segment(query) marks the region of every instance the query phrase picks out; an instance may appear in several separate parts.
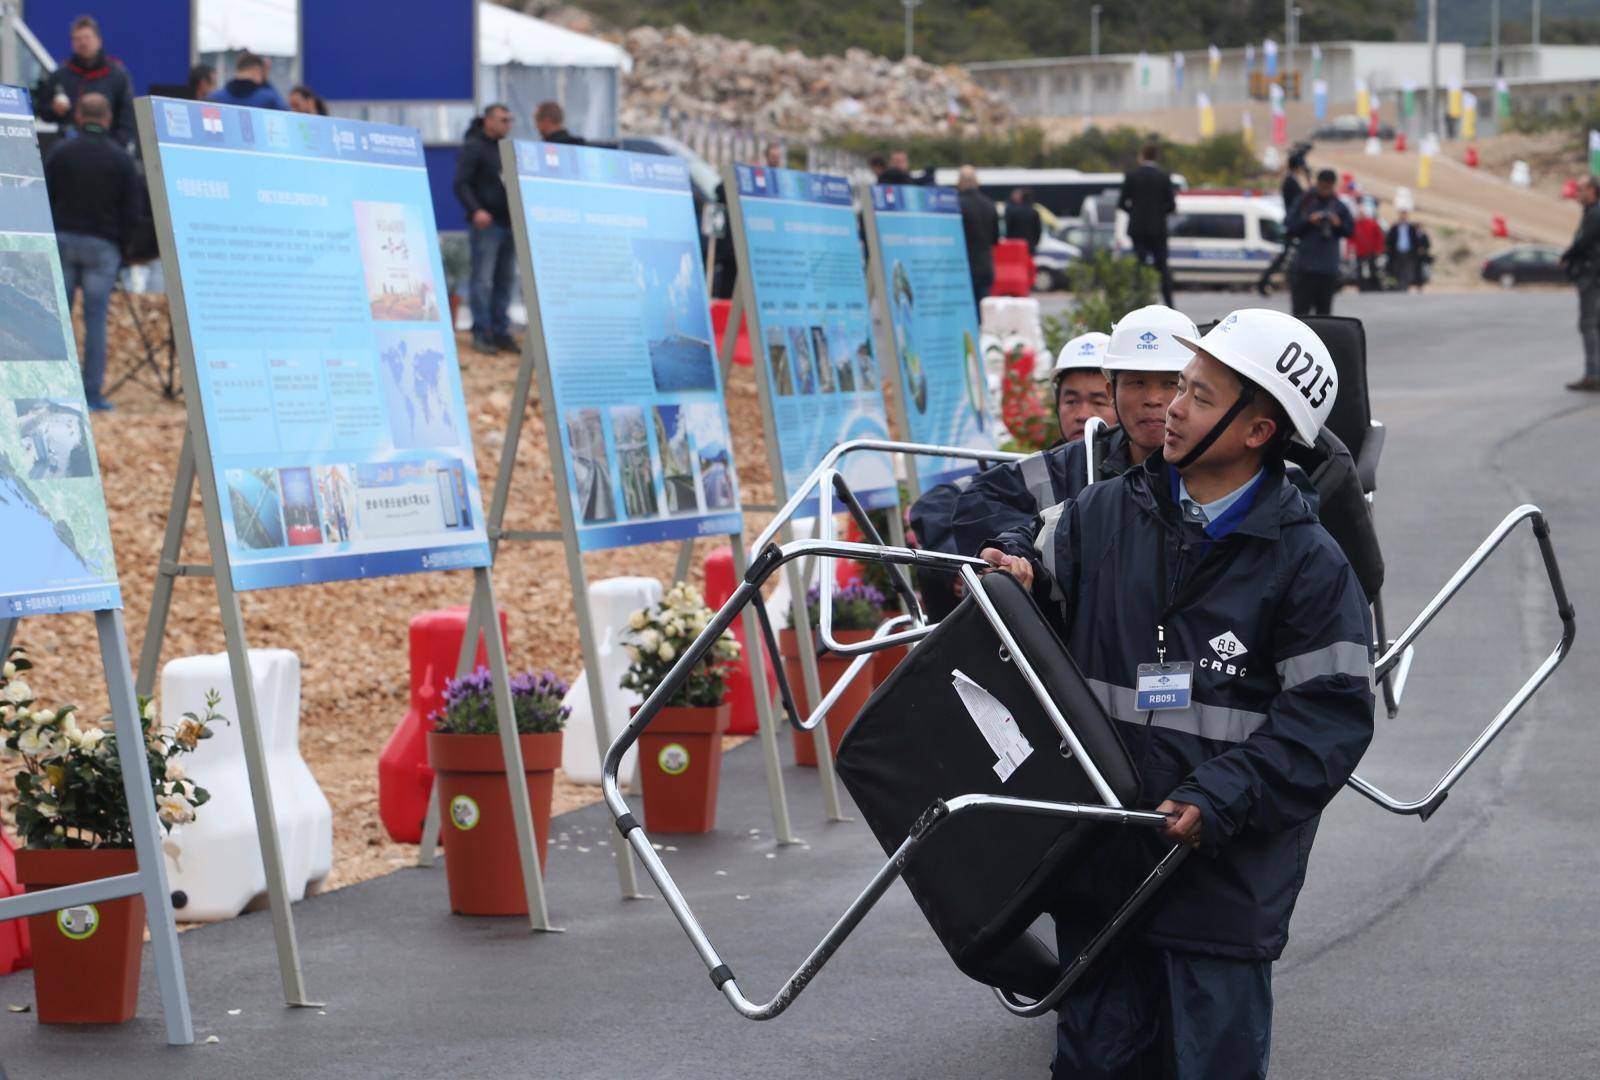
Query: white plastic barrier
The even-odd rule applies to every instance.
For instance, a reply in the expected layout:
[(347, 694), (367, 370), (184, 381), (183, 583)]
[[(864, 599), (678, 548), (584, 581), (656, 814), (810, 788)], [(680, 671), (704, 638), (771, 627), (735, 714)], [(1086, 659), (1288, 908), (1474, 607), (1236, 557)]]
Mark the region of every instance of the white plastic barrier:
[[(590, 604), (601, 669), (600, 678), (606, 690), (606, 705), (610, 732), (614, 738), (628, 721), (630, 707), (642, 703), (639, 694), (621, 689), (619, 683), (630, 662), (618, 638), (633, 612), (659, 602), (663, 594), (662, 583), (651, 577), (620, 577), (593, 582), (589, 588)], [(571, 709), (564, 733), (562, 767), (567, 777), (575, 782), (598, 784), (601, 777), (600, 764), (605, 748), (597, 747), (588, 686), (589, 671), (585, 670), (574, 681), (563, 703)], [(624, 759), (619, 775), (623, 782), (637, 791), (637, 750), (632, 748)]]
[[(179, 758), (189, 778), (211, 793), (195, 822), (173, 828), (165, 844), (171, 889), (186, 896), (176, 915), (182, 921), (214, 921), (235, 917), (267, 889), (227, 654), (223, 653), (173, 659), (161, 672), (160, 715), (163, 726), (177, 727), (185, 712), (204, 713), (206, 692), (215, 688), (221, 695), (220, 712), (229, 722), (212, 724), (213, 738), (201, 741), (193, 753)], [(280, 649), (256, 649), (249, 654), (287, 882), (292, 900), (298, 900), (330, 874), (332, 859), (332, 809), (299, 751), (300, 662), (294, 652)]]
[(1512, 162), (1510, 177), (1510, 183), (1516, 187), (1526, 189), (1531, 187), (1531, 170), (1527, 161), (1518, 159)]

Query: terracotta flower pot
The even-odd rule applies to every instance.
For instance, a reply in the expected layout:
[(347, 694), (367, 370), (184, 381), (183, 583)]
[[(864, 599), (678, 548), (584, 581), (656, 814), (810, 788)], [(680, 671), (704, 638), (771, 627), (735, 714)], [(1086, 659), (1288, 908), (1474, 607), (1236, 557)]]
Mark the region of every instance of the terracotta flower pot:
[[(827, 727), (830, 747), (835, 756), (845, 732), (864, 706), (874, 687), (874, 660), (855, 678), (829, 711)], [(806, 693), (797, 637), (794, 629), (781, 630), (779, 643), (787, 679), (803, 718), (808, 717), (815, 706)], [(854, 658), (830, 654), (818, 658), (819, 685), (824, 697), (849, 667)], [(797, 765), (810, 767), (817, 766), (813, 733), (794, 728), (792, 732)], [(873, 634), (868, 630), (835, 630), (835, 639), (846, 644), (868, 640)]]
[(728, 726), (732, 708), (727, 701), (716, 707), (663, 707), (640, 736), (640, 773), (643, 792), (645, 826), (651, 833), (705, 833), (714, 829), (723, 753), (721, 739)]
[[(98, 1024), (126, 1022), (136, 1014), (145, 914), (143, 897), (133, 896), (29, 917), (34, 963), (37, 1018), (43, 1024)], [(17, 878), (30, 892), (135, 872), (139, 866), (133, 849), (23, 849), (16, 851)]]
[(873, 668), (871, 675), (874, 690), (883, 684), (909, 652), (909, 646), (902, 645), (878, 652), (874, 655)]
[[(437, 775), (451, 910), (463, 915), (524, 915), (528, 913), (499, 735), (464, 735), (429, 732), (427, 736), (429, 760)], [(555, 773), (562, 757), (562, 733), (519, 735), (541, 869), (546, 861)]]

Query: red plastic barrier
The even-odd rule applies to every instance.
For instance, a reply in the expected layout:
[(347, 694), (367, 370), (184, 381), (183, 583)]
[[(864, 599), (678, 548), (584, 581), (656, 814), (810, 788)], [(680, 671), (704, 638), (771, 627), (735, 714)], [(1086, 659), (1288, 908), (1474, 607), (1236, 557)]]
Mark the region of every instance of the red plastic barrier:
[(1579, 187), (1578, 180), (1574, 177), (1570, 177), (1565, 180), (1563, 184), (1561, 197), (1564, 199), (1577, 199), (1579, 195)]
[[(410, 679), (410, 707), (381, 750), (378, 767), (380, 816), (391, 839), (400, 843), (420, 843), (434, 773), (428, 764), (425, 737), (432, 726), (429, 718), (442, 704), (446, 681), (455, 675), (469, 608), (461, 606), (421, 613), (411, 620), (409, 631)], [(486, 645), (481, 632), (474, 664), (487, 665)], [(499, 614), (503, 636), (507, 631), (507, 618), (503, 609)]]
[(1393, 149), (1398, 152), (1405, 152), (1407, 149), (1407, 139), (1404, 131), (1396, 133)]
[(1025, 241), (1016, 239), (1000, 240), (993, 250), (995, 269), (994, 283), (989, 295), (1026, 297), (1031, 295), (1035, 276), (1035, 266)]
[(1469, 144), (1466, 148), (1464, 154), (1464, 163), (1467, 167), (1476, 168), (1479, 166), (1479, 156), (1475, 146)]
[[(712, 299), (710, 303), (714, 339), (712, 343), (714, 348), (719, 350), (731, 311), (732, 301), (723, 299)], [(748, 336), (748, 321), (742, 318), (737, 334), (733, 359), (734, 363), (746, 366), (753, 364), (753, 355), (751, 351)]]
[[(8, 974), (32, 966), (31, 948), (28, 919), (13, 919), (5, 922), (0, 922), (0, 974)], [(0, 896), (9, 897), (21, 894), (25, 889), (17, 884), (14, 848), (9, 836), (0, 830)]]
[(1507, 222), (1504, 215), (1497, 214), (1492, 216), (1491, 223), (1491, 236), (1499, 238), (1509, 238), (1509, 232)]
[[(727, 735), (754, 735), (758, 730), (755, 702), (747, 657), (741, 654), (728, 679), (728, 689), (731, 711)], [(735, 579), (731, 547), (722, 546), (712, 550), (705, 560), (705, 600), (714, 610), (730, 599), (735, 587)], [(768, 653), (766, 667), (769, 694), (775, 691), (777, 686), (772, 657)], [(733, 633), (744, 645), (743, 618), (734, 622)]]

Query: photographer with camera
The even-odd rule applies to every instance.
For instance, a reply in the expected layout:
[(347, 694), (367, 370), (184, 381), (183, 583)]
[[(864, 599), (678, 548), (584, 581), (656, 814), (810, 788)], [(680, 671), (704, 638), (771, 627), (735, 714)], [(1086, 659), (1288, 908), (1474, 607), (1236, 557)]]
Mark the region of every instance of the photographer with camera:
[(1290, 267), (1292, 308), (1294, 316), (1331, 314), (1333, 297), (1340, 285), (1340, 261), (1342, 241), (1354, 232), (1354, 220), (1350, 209), (1336, 194), (1337, 175), (1332, 169), (1322, 169), (1317, 174), (1314, 188), (1298, 199), (1289, 213), (1285, 233), (1298, 244)]

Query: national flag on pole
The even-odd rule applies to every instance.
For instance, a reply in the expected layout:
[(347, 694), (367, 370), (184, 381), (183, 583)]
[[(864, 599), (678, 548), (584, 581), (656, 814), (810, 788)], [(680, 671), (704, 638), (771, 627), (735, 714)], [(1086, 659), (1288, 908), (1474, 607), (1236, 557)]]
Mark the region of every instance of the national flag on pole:
[(1588, 138), (1589, 156), (1589, 169), (1591, 174), (1600, 174), (1600, 130), (1590, 130)]
[(1325, 79), (1314, 79), (1312, 84), (1314, 111), (1315, 118), (1320, 121), (1326, 120), (1328, 112), (1328, 85)]
[(1280, 85), (1274, 83), (1269, 86), (1269, 95), (1272, 123), (1272, 140), (1274, 145), (1279, 146), (1287, 145), (1287, 137), (1286, 116), (1284, 110), (1284, 91)]
[(1320, 44), (1313, 43), (1311, 47), (1312, 73), (1312, 78), (1317, 79), (1322, 77), (1322, 52)]
[(1379, 130), (1379, 115), (1381, 107), (1381, 95), (1374, 91), (1369, 97), (1368, 137), (1377, 137)]
[(1242, 113), (1241, 126), (1241, 134), (1244, 142), (1247, 147), (1253, 147), (1254, 141), (1253, 119), (1249, 112)]
[(1452, 83), (1448, 86), (1447, 99), (1447, 116), (1453, 119), (1460, 119), (1463, 111), (1463, 92), (1459, 83)]
[(1254, 70), (1256, 57), (1256, 52), (1254, 44), (1250, 43), (1245, 46), (1245, 68), (1247, 72)]
[(1212, 104), (1208, 94), (1202, 92), (1197, 94), (1196, 101), (1199, 112), (1199, 133), (1202, 138), (1212, 137), (1215, 133), (1215, 116)]
[(1476, 125), (1478, 114), (1478, 101), (1475, 94), (1468, 92), (1461, 92), (1461, 134), (1463, 138), (1471, 139), (1476, 137)]
[(1138, 59), (1140, 74), (1140, 84), (1142, 88), (1148, 87), (1150, 74), (1149, 67), (1149, 56), (1147, 52), (1141, 51), (1138, 55)]
[(1503, 77), (1497, 79), (1495, 85), (1495, 116), (1502, 119), (1508, 117), (1511, 112), (1511, 101), (1508, 81)]
[(1219, 78), (1222, 57), (1220, 48), (1214, 44), (1208, 47), (1208, 80), (1213, 83)]
[(1415, 96), (1416, 86), (1413, 80), (1408, 79), (1403, 81), (1402, 86), (1400, 108), (1402, 116), (1406, 118), (1413, 116), (1415, 109)]
[(1356, 116), (1365, 121), (1370, 115), (1370, 95), (1366, 80), (1358, 78), (1355, 82), (1355, 106)]
[(1265, 73), (1268, 78), (1275, 78), (1278, 70), (1278, 45), (1273, 39), (1268, 38), (1263, 41), (1262, 50), (1264, 59)]
[(1183, 89), (1186, 65), (1186, 61), (1182, 52), (1175, 52), (1173, 55), (1173, 67), (1175, 88), (1180, 91)]

